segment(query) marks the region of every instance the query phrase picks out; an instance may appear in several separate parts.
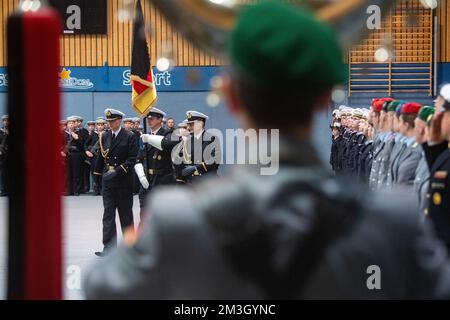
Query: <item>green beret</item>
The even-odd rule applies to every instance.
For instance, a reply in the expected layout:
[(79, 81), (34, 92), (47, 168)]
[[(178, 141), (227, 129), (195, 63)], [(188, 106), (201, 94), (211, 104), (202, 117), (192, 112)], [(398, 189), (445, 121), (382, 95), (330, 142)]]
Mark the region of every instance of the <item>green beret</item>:
[(390, 112), (394, 112), (398, 109), (397, 108), (399, 105), (404, 103), (404, 101), (400, 100), (394, 100), (390, 102), (387, 106), (387, 111)]
[(420, 110), (418, 114), (419, 119), (420, 119), (425, 122), (427, 122), (429, 117), (435, 114), (435, 108), (431, 106), (423, 106)]
[(236, 25), (230, 36), (229, 51), (232, 66), (235, 72), (260, 86), (267, 87), (295, 87), (299, 85), (323, 88), (329, 88), (346, 80), (346, 74), (341, 49), (334, 31), (327, 25), (317, 20), (310, 11), (305, 8), (274, 1), (264, 1), (258, 4), (246, 6), (241, 12)]

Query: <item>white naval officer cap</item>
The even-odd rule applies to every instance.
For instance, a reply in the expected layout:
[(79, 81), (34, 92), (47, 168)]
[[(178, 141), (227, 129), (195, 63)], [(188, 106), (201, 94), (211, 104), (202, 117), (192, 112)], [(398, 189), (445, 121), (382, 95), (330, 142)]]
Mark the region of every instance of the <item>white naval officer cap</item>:
[(202, 121), (206, 121), (208, 118), (208, 116), (200, 112), (192, 110), (186, 112), (187, 122), (192, 122), (198, 120)]
[(187, 128), (187, 122), (183, 121), (184, 122), (181, 122), (177, 124), (177, 128)]
[(122, 118), (126, 115), (125, 114), (118, 110), (111, 108), (107, 108), (106, 110), (105, 108), (105, 113), (106, 121), (110, 121), (118, 119), (124, 119)]
[(123, 118), (122, 122), (124, 123), (127, 122), (133, 122), (133, 118)]
[(4, 120), (9, 119), (9, 115), (5, 114), (6, 115), (3, 115), (1, 119)]
[(443, 107), (444, 111), (450, 111), (450, 84), (445, 84), (445, 85), (441, 87), (439, 95), (445, 100)]
[(104, 118), (103, 117), (99, 117), (96, 119), (96, 123), (99, 124), (105, 124), (106, 122)]
[(361, 117), (363, 114), (361, 109), (357, 108), (355, 109), (353, 109), (352, 112), (354, 116)]
[(77, 121), (78, 120), (77, 116), (70, 116), (65, 119), (69, 122)]
[(164, 118), (166, 115), (167, 114), (163, 111), (155, 107), (152, 107), (147, 117), (151, 117)]

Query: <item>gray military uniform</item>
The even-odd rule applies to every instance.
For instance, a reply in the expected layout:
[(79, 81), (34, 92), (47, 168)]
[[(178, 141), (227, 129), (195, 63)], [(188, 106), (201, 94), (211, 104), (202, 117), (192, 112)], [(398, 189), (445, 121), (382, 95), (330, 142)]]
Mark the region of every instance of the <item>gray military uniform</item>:
[[(318, 160), (309, 144), (289, 144), (288, 148), (280, 147), (281, 166), (278, 174), (271, 176), (261, 176), (258, 171), (239, 172), (220, 184), (210, 180), (189, 189), (159, 190), (152, 195), (150, 210), (151, 218), (143, 223), (143, 229), (136, 243), (132, 247), (122, 246), (94, 265), (83, 281), (84, 290), (88, 299), (257, 299), (266, 297), (259, 286), (236, 271), (224, 255), (219, 239), (235, 242), (234, 229), (253, 230), (259, 227), (267, 232), (274, 253), (259, 265), (273, 264), (275, 269), (283, 268), (299, 243), (303, 241), (311, 225), (316, 199), (306, 192), (292, 192), (292, 186), (304, 179), (315, 180), (317, 185), (328, 183), (320, 187), (334, 191), (338, 185), (320, 177), (326, 172), (317, 166)], [(450, 296), (450, 270), (445, 250), (429, 231), (428, 225), (419, 223), (414, 203), (408, 195), (398, 193), (392, 197), (380, 193), (377, 197), (371, 196), (362, 201), (361, 214), (347, 235), (330, 244), (302, 294), (294, 297), (301, 298), (438, 298)], [(381, 268), (381, 290), (368, 290), (367, 285), (367, 268), (374, 265)], [(218, 238), (217, 231), (209, 224), (208, 214), (221, 215), (225, 231)], [(282, 201), (278, 201), (288, 189), (295, 196)], [(289, 165), (282, 165), (287, 158)]]
[(428, 193), (430, 174), (429, 169), (425, 155), (422, 150), (422, 155), (418, 165), (415, 173), (414, 188), (419, 198), (419, 204), (420, 212), (424, 214), (428, 214), (429, 196), (429, 191)]
[(374, 147), (373, 158), (371, 170), (369, 178), (369, 186), (371, 190), (377, 190), (378, 186), (378, 173), (380, 168), (382, 157), (382, 152), (386, 144), (385, 139), (387, 133), (380, 133), (376, 141), (375, 139)]
[(404, 141), (404, 137), (399, 134), (398, 133), (398, 137), (396, 137), (395, 144), (392, 150), (390, 157), (390, 163), (385, 186), (389, 188), (392, 188), (394, 183), (393, 174), (394, 176), (394, 171), (397, 171), (399, 164), (399, 157), (406, 147), (407, 146), (403, 143)]
[(376, 190), (381, 190), (387, 185), (388, 174), (390, 166), (391, 156), (392, 151), (395, 145), (395, 136), (390, 132), (389, 135), (382, 150), (379, 155), (379, 164), (378, 171), (376, 175)]
[(406, 142), (406, 147), (400, 156), (398, 161), (399, 165), (396, 171), (393, 171), (393, 180), (396, 185), (401, 186), (413, 186), (416, 171), (420, 160), (422, 156), (422, 148), (413, 138), (414, 142)]

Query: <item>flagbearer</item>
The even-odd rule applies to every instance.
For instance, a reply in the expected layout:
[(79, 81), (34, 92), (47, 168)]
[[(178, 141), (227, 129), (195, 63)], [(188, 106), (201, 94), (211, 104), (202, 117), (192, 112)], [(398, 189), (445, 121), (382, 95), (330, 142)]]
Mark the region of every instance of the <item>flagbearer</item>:
[(150, 57), (145, 36), (143, 36), (141, 30), (145, 30), (145, 23), (142, 11), (141, 2), (138, 0), (136, 3), (136, 9), (133, 30), (132, 58), (131, 69), (131, 75), (130, 79), (132, 84), (132, 99), (134, 111), (142, 118), (148, 115), (149, 111), (156, 102), (157, 98), (156, 88), (153, 82), (153, 74), (150, 61)]
[(150, 112), (147, 118), (150, 134), (143, 134), (141, 137), (144, 147), (139, 150), (136, 164), (134, 168), (141, 184), (141, 188), (139, 194), (140, 205), (141, 209), (145, 207), (145, 200), (149, 191), (156, 186), (161, 185), (167, 185), (175, 182), (172, 166), (171, 152), (174, 145), (178, 143), (178, 140), (171, 142), (171, 131), (164, 129), (162, 125), (162, 119), (167, 114), (159, 109), (153, 107)]
[(116, 219), (116, 210), (118, 210), (122, 231), (129, 227), (134, 227), (132, 207), (133, 205), (133, 167), (135, 163), (138, 150), (136, 140), (132, 132), (127, 131), (121, 127), (122, 119), (124, 114), (117, 110), (109, 108), (105, 110), (106, 121), (108, 122), (111, 130), (101, 136), (99, 141), (100, 147), (100, 153), (97, 159), (94, 175), (104, 175), (102, 180), (104, 213), (103, 218), (103, 243), (104, 247), (103, 251), (94, 253), (98, 256), (105, 256), (112, 248), (116, 247), (117, 241), (115, 217)]

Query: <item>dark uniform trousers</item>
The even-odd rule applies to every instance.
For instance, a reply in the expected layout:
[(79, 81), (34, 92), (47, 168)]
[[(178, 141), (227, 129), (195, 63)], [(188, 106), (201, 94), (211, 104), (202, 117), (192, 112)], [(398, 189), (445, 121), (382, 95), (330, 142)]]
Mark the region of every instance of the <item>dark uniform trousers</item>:
[(90, 188), (90, 181), (91, 167), (90, 160), (85, 153), (87, 149), (87, 145), (85, 145), (90, 143), (91, 137), (88, 130), (85, 128), (81, 128), (80, 133), (82, 136), (85, 144), (81, 154), (82, 160), (81, 158), (82, 163), (81, 168), (81, 189), (82, 193), (86, 193), (89, 192)]
[(71, 137), (68, 143), (68, 162), (69, 166), (68, 179), (68, 193), (72, 195), (73, 193), (78, 194), (82, 192), (82, 164), (84, 145), (84, 141), (82, 136), (79, 131), (74, 131), (78, 136), (77, 140)]
[(61, 152), (63, 152), (67, 155), (64, 157), (62, 157), (61, 162), (64, 169), (64, 178), (63, 176), (64, 182), (64, 193), (67, 194), (69, 193), (69, 172), (70, 166), (69, 168), (68, 147), (68, 143), (70, 140), (70, 136), (68, 132), (67, 131), (63, 131), (61, 135)]
[(143, 212), (142, 209), (146, 207), (147, 196), (149, 192), (157, 186), (174, 184), (175, 180), (172, 165), (171, 152), (178, 140), (174, 141), (171, 140), (171, 132), (161, 127), (155, 134), (164, 137), (161, 143), (162, 151), (150, 145), (146, 144), (139, 151), (136, 163), (141, 163), (143, 164), (147, 179), (149, 183), (149, 189), (144, 189), (141, 185), (139, 192), (139, 197), (141, 212), (141, 216)]
[(428, 195), (429, 199), (428, 218), (433, 222), (438, 238), (442, 240), (446, 246), (450, 255), (450, 174), (450, 152), (449, 143), (446, 141), (438, 145), (430, 146), (426, 143), (422, 144), (430, 171), (429, 191)]
[(136, 140), (133, 135), (122, 128), (117, 137), (113, 139), (113, 133), (110, 131), (102, 135), (100, 153), (97, 159), (94, 174), (99, 175), (103, 174), (103, 203), (104, 207), (103, 222), (103, 240), (104, 250), (107, 250), (117, 245), (116, 225), (115, 220), (117, 209), (123, 233), (129, 227), (133, 227), (133, 214), (132, 210), (133, 202), (133, 167), (136, 161), (137, 149)]
[[(141, 185), (138, 177), (136, 173), (134, 171), (133, 176), (133, 194), (139, 194), (140, 188)], [(140, 135), (141, 135), (139, 131), (132, 129), (131, 131), (134, 135), (136, 140), (137, 146), (139, 147), (141, 146)]]
[[(95, 165), (96, 161), (99, 151), (99, 143), (98, 145), (99, 133), (95, 132), (91, 132), (85, 145), (85, 149), (93, 154), (93, 158), (86, 158), (89, 163), (87, 166), (89, 167), (89, 176), (91, 176), (92, 180), (94, 194), (99, 195), (101, 191), (101, 176), (94, 175)], [(90, 178), (84, 181), (88, 181), (86, 190), (89, 191), (90, 189)]]

